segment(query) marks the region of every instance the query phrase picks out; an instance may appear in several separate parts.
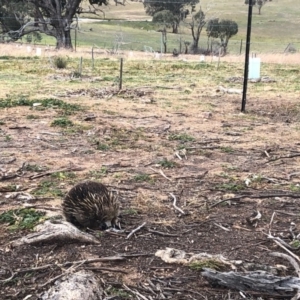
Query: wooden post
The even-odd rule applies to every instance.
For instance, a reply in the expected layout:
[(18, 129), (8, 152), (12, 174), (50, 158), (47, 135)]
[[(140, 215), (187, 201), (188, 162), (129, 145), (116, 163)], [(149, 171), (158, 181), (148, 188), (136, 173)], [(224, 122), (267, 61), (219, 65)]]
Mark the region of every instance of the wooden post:
[(240, 49), (240, 56), (242, 52), (243, 41), (241, 38)]
[(94, 46), (92, 46), (92, 68), (94, 71)]
[(123, 89), (122, 88), (122, 80), (123, 66), (123, 58), (121, 58), (120, 61), (120, 75), (119, 86), (119, 90)]
[(80, 76), (82, 73), (82, 66), (83, 58), (81, 57), (80, 59), (79, 70)]

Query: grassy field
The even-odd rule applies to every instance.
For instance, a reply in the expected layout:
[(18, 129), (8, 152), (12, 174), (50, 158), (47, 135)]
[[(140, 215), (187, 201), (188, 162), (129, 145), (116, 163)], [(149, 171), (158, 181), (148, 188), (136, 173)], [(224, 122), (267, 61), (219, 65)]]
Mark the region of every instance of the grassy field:
[[(152, 47), (154, 51), (160, 51), (161, 47), (161, 35), (157, 30), (161, 26), (154, 26), (151, 22), (151, 17), (146, 15), (142, 3), (128, 1), (125, 7), (112, 5), (101, 8), (104, 9), (106, 21), (102, 22), (82, 23), (79, 30), (77, 44), (81, 46), (91, 46), (94, 44), (100, 47), (111, 49), (115, 46), (116, 40), (122, 41), (121, 49), (128, 50), (144, 51), (144, 46)], [(288, 44), (291, 42), (298, 51), (300, 48), (299, 30), (300, 18), (300, 2), (296, 2), (291, 0), (281, 1), (276, 0), (267, 3), (262, 9), (262, 14), (258, 16), (258, 11), (255, 6), (253, 10), (251, 51), (258, 53), (283, 53)], [(201, 1), (202, 10), (206, 13), (207, 20), (217, 17), (220, 18), (231, 19), (237, 22), (239, 27), (239, 31), (237, 35), (233, 37), (229, 43), (229, 52), (232, 54), (240, 54), (241, 39), (244, 41), (242, 51), (245, 51), (245, 46), (247, 19), (248, 8), (243, 1), (237, 2), (233, 0), (223, 1)], [(192, 41), (191, 33), (188, 25), (184, 23), (180, 23), (179, 34), (168, 34), (168, 48), (170, 52), (175, 48), (179, 49), (180, 40), (185, 41)], [(204, 28), (200, 40), (200, 46), (206, 49), (207, 45), (206, 33)], [(54, 44), (54, 39), (45, 36), (41, 44)], [(87, 14), (82, 17), (88, 17)]]

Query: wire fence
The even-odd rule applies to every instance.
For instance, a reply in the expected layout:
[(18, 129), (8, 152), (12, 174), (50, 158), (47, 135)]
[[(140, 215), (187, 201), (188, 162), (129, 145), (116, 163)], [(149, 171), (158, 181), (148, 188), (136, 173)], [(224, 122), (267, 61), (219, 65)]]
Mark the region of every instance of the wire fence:
[[(179, 34), (174, 34), (169, 32), (164, 36), (160, 30), (153, 30), (145, 28), (134, 28), (126, 26), (126, 22), (120, 22), (117, 26), (115, 23), (95, 21), (92, 23), (83, 21), (78, 28), (71, 31), (72, 43), (75, 51), (80, 51), (81, 48), (91, 47), (96, 47), (104, 49), (109, 53), (119, 53), (122, 51), (139, 51), (149, 53), (171, 53), (176, 49), (177, 54), (207, 54), (218, 55), (221, 46), (220, 39), (208, 39), (205, 28), (201, 31), (197, 52), (193, 46), (194, 42), (190, 29), (187, 25), (179, 27)], [(287, 35), (284, 41), (281, 39), (269, 41), (257, 41), (253, 35), (251, 45), (251, 52), (259, 54), (262, 53), (273, 53), (277, 54), (290, 53), (296, 53), (300, 51), (300, 40), (289, 40)], [(228, 44), (227, 53), (233, 55), (241, 55), (245, 53), (246, 44), (246, 40), (242, 38), (231, 37)], [(50, 48), (55, 48), (55, 39), (44, 36), (41, 42), (37, 41), (33, 38), (29, 46), (46, 46)], [(17, 43), (28, 43), (28, 39), (24, 37)]]

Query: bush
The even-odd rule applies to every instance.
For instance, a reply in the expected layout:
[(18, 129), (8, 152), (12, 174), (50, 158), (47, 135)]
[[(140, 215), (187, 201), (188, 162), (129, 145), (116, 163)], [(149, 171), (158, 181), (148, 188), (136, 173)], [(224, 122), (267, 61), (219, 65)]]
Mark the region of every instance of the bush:
[(66, 68), (67, 64), (67, 60), (65, 58), (61, 57), (57, 56), (59, 57), (55, 57), (54, 59), (54, 63), (55, 67), (59, 69), (62, 69)]

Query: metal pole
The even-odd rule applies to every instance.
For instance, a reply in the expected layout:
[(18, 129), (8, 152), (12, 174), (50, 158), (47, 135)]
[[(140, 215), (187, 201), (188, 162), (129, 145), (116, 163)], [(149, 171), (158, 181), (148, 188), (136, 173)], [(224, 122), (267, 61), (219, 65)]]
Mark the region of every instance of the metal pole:
[(241, 112), (245, 112), (246, 103), (247, 87), (248, 79), (249, 59), (250, 45), (251, 35), (251, 31), (252, 13), (252, 9), (253, 5), (252, 4), (252, 0), (249, 0), (248, 15), (247, 32), (246, 45), (245, 58), (244, 75), (243, 92), (242, 103)]

